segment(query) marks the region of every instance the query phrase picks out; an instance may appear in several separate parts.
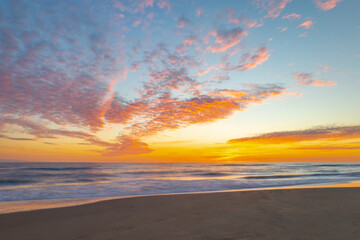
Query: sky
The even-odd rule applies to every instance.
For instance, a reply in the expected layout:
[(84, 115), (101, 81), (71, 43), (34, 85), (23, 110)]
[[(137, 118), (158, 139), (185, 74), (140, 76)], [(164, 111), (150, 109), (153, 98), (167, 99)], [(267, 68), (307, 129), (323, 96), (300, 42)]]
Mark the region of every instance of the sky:
[(112, 162), (267, 162), (360, 161), (360, 14), (360, 0), (224, 0), (220, 1), (120, 0), (94, 1), (90, 0), (56, 1), (2, 0), (0, 4), (0, 159), (4, 161)]

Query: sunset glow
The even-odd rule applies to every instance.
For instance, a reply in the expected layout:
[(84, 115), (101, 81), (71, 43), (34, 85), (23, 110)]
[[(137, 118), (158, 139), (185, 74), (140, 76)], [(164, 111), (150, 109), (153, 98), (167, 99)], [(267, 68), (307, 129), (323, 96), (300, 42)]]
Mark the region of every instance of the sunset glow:
[(359, 50), (360, 34), (360, 2), (356, 0), (292, 0), (172, 1), (168, 0), (46, 1), (8, 1), (0, 2), (0, 160), (74, 162), (255, 162), (360, 161), (360, 54)]

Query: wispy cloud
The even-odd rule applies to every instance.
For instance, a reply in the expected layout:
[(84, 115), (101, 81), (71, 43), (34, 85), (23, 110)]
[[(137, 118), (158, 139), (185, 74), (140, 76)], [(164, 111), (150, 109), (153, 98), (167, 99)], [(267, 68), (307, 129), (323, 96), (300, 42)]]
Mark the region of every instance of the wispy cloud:
[(167, 8), (167, 12), (169, 12), (171, 9), (171, 5), (169, 0), (159, 0), (157, 4), (159, 8), (164, 9), (165, 7)]
[(204, 11), (202, 8), (197, 8), (196, 10), (196, 14), (195, 12), (196, 17), (198, 17), (199, 18)]
[(29, 138), (13, 137), (8, 136), (6, 135), (0, 134), (0, 138), (11, 139), (9, 140), (24, 141), (32, 141), (35, 139)]
[(250, 54), (246, 54), (242, 55), (242, 57), (240, 61), (240, 64), (235, 66), (228, 66), (224, 69), (227, 71), (238, 70), (248, 70), (254, 68), (259, 65), (260, 65), (266, 61), (270, 56), (270, 50), (264, 47), (260, 48), (258, 48), (256, 54), (252, 55)]
[(182, 28), (187, 27), (192, 25), (191, 21), (185, 17), (183, 15), (179, 20), (179, 22), (177, 26), (178, 28)]
[(257, 7), (267, 11), (267, 15), (264, 17), (268, 18), (268, 17), (272, 18), (276, 18), (280, 15), (282, 11), (286, 6), (287, 4), (291, 2), (291, 0), (253, 0), (253, 2)]
[(315, 6), (324, 11), (327, 11), (333, 9), (338, 3), (342, 1), (343, 0), (314, 0)]
[(302, 27), (306, 29), (310, 29), (314, 24), (314, 22), (310, 20), (306, 21), (301, 24), (297, 26), (299, 27)]
[(212, 31), (209, 35), (215, 37), (215, 44), (208, 46), (207, 50), (211, 51), (213, 53), (218, 53), (223, 52), (236, 45), (241, 42), (242, 38), (247, 35), (247, 31), (246, 31), (241, 28), (236, 27), (236, 28), (227, 29), (223, 28), (220, 28)]
[(297, 85), (298, 84), (316, 86), (333, 86), (337, 84), (333, 81), (331, 81), (323, 79), (313, 79), (313, 74), (309, 73), (294, 72), (293, 74), (296, 80)]
[(292, 142), (312, 141), (324, 139), (337, 139), (360, 138), (360, 125), (355, 125), (353, 126), (329, 127), (330, 126), (316, 127), (303, 130), (288, 131), (274, 132), (262, 134), (253, 137), (249, 137), (233, 139), (229, 140), (228, 143), (233, 144), (245, 142), (258, 142), (272, 144), (278, 144)]
[(290, 14), (285, 15), (281, 18), (284, 19), (300, 19), (301, 17), (301, 15), (300, 14), (292, 13)]

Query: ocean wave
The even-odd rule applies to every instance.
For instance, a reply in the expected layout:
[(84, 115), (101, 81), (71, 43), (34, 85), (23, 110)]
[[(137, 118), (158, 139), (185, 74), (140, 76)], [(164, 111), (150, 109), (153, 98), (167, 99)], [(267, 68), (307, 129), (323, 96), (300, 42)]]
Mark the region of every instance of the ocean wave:
[(43, 171), (70, 171), (87, 170), (91, 170), (94, 168), (88, 167), (35, 167), (31, 168), (24, 168), (24, 170), (28, 170)]
[(203, 173), (195, 174), (193, 175), (202, 176), (226, 176), (230, 175), (230, 174), (219, 172), (207, 172)]
[(263, 163), (253, 163), (255, 164), (251, 163), (229, 163), (225, 164), (222, 164), (217, 166), (245, 166), (243, 167), (250, 166), (269, 166), (269, 164)]
[(280, 175), (264, 175), (248, 176), (242, 178), (246, 179), (276, 179), (293, 178), (297, 178), (316, 177), (353, 177), (360, 176), (360, 172), (352, 172), (348, 173), (326, 173), (306, 174), (292, 174), (286, 175), (288, 174)]
[(360, 167), (360, 163), (356, 164), (313, 164), (308, 167)]
[(36, 182), (37, 181), (32, 180), (18, 179), (8, 179), (6, 180), (0, 180), (0, 186), (18, 185), (24, 185)]

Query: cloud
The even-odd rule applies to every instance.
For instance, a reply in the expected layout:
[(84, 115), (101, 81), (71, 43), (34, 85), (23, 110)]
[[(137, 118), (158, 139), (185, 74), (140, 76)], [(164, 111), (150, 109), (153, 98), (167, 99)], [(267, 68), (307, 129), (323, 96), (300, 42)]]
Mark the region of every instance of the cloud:
[(322, 64), (316, 63), (316, 65), (322, 68), (323, 72), (327, 73), (331, 67), (332, 66)]
[(295, 72), (293, 74), (296, 80), (296, 83), (299, 84), (303, 85), (320, 86), (333, 86), (337, 84), (333, 81), (326, 80), (322, 79), (313, 79), (313, 75), (311, 73), (307, 73)]
[(131, 155), (135, 155), (148, 153), (153, 151), (155, 150), (150, 149), (148, 145), (148, 144), (145, 143), (135, 139), (127, 138), (122, 138), (121, 142), (118, 146), (114, 146), (106, 149), (106, 150), (102, 152), (102, 155), (107, 156), (116, 156)]
[[(125, 112), (131, 115), (124, 118), (130, 123), (124, 128), (124, 135), (139, 138), (145, 136), (153, 135), (162, 131), (176, 129), (194, 124), (205, 123), (227, 118), (232, 115), (235, 111), (240, 111), (245, 109), (250, 105), (254, 103), (259, 103), (271, 97), (278, 96), (282, 94), (285, 89), (276, 85), (270, 85), (262, 87), (256, 87), (252, 90), (245, 90), (241, 91), (224, 89), (215, 91), (185, 99), (181, 99), (174, 97), (167, 93), (163, 93), (162, 95), (151, 100), (149, 96), (153, 97), (154, 92), (146, 93), (148, 98), (143, 98), (137, 102), (133, 102), (123, 106), (125, 109), (133, 105), (142, 107), (135, 109), (136, 114), (130, 114), (131, 110)], [(121, 110), (113, 113), (113, 119), (107, 118), (108, 121), (116, 120), (117, 113), (121, 114), (126, 111)], [(114, 102), (116, 106), (122, 104)]]
[(360, 148), (360, 146), (315, 146), (311, 147), (295, 147), (291, 149), (308, 150), (324, 150), (328, 151), (337, 150), (359, 150)]
[[(87, 145), (93, 145), (107, 148), (104, 150), (90, 150), (100, 153), (105, 156), (117, 156), (135, 154), (141, 154), (148, 153), (152, 151), (147, 144), (136, 139), (124, 137), (115, 142), (110, 142), (104, 141), (100, 139), (96, 136), (85, 132), (68, 130), (62, 129), (57, 129), (49, 128), (43, 123), (38, 123), (30, 119), (20, 118), (2, 117), (0, 120), (0, 127), (2, 127), (4, 131), (4, 124), (11, 125), (16, 125), (23, 128), (26, 134), (32, 135), (36, 138), (27, 138), (11, 137), (0, 133), (0, 138), (4, 138), (12, 140), (23, 141), (35, 141), (38, 139), (45, 139), (61, 137), (67, 137), (79, 139), (86, 141), (80, 144)], [(43, 142), (46, 144), (52, 144), (54, 143)], [(9, 129), (8, 127), (5, 129)]]
[(301, 17), (301, 15), (300, 14), (292, 13), (290, 14), (285, 15), (281, 18), (284, 19), (300, 19)]
[(201, 76), (210, 72), (211, 70), (216, 69), (216, 66), (210, 66), (208, 67), (204, 70), (198, 70), (197, 72), (199, 76)]
[[(1, 34), (0, 57), (4, 60), (0, 64), (0, 99), (2, 103), (0, 107), (0, 114), (7, 114), (23, 116), (36, 116), (53, 122), (57, 124), (67, 124), (80, 127), (88, 127), (95, 131), (104, 126), (103, 116), (107, 95), (111, 87), (111, 82), (115, 79), (119, 80), (124, 78), (125, 74), (124, 59), (120, 47), (109, 43), (111, 38), (121, 41), (103, 26), (95, 22), (95, 18), (90, 11), (82, 11), (82, 14), (74, 14), (73, 9), (63, 2), (48, 2), (38, 5), (40, 15), (30, 14), (31, 3), (24, 1), (17, 1), (17, 4), (5, 4), (7, 12), (11, 13), (21, 10), (23, 15), (19, 17), (21, 25), (15, 26), (10, 14), (3, 20), (0, 29)], [(54, 9), (58, 10), (58, 14), (53, 14)]]
[(4, 132), (11, 130), (11, 126), (17, 126), (22, 128), (24, 133), (34, 136), (36, 138), (17, 138), (9, 137), (5, 135), (1, 136), (13, 140), (34, 140), (47, 138), (50, 139), (54, 139), (58, 137), (68, 137), (81, 139), (92, 144), (100, 146), (107, 146), (105, 147), (113, 146), (114, 143), (112, 143), (100, 140), (98, 137), (92, 134), (80, 131), (76, 131), (61, 129), (56, 129), (47, 127), (48, 123), (43, 121), (38, 121), (32, 120), (28, 118), (22, 117), (21, 118), (17, 117), (11, 117), (8, 116), (0, 118), (0, 129)]
[(145, 8), (149, 7), (153, 7), (154, 0), (143, 0), (138, 3), (139, 7), (143, 12)]
[[(45, 1), (34, 6), (31, 2), (20, 0), (13, 4), (3, 4), (6, 14), (2, 16), (0, 27), (0, 107), (0, 127), (2, 131), (1, 138), (23, 141), (45, 141), (49, 139), (71, 138), (82, 140), (82, 144), (86, 144), (104, 148), (101, 152), (108, 155), (116, 155), (145, 152), (150, 152), (149, 147), (142, 141), (141, 137), (196, 124), (211, 122), (230, 117), (234, 113), (247, 108), (253, 104), (286, 93), (286, 89), (274, 85), (263, 88), (255, 87), (247, 90), (219, 89), (218, 83), (230, 78), (230, 74), (217, 64), (217, 60), (222, 61), (222, 55), (233, 56), (240, 53), (240, 42), (248, 33), (243, 29), (259, 26), (259, 22), (235, 15), (233, 20), (236, 25), (236, 18), (243, 27), (229, 27), (219, 24), (209, 33), (204, 30), (189, 28), (174, 31), (178, 34), (173, 43), (171, 39), (163, 39), (159, 42), (154, 42), (157, 38), (146, 39), (139, 33), (151, 21), (157, 19), (154, 12), (146, 12), (155, 6), (170, 11), (170, 1), (141, 0), (137, 1), (111, 1), (111, 8), (101, 2), (76, 1), (70, 6), (64, 1)], [(234, 65), (232, 69), (247, 70), (265, 62), (271, 53), (267, 48), (258, 48), (254, 53), (242, 55), (239, 63)], [(103, 140), (95, 134), (108, 125), (115, 124), (121, 129), (120, 138), (112, 141)], [(183, 16), (179, 21), (179, 26), (184, 28), (192, 23)], [(209, 54), (222, 52), (212, 59), (207, 62)], [(198, 77), (211, 71), (208, 76)], [(34, 9), (42, 14), (33, 14)], [(143, 28), (131, 28), (138, 25)], [(135, 87), (126, 91), (129, 86)], [(131, 79), (127, 79), (128, 73)]]
[(142, 23), (142, 19), (140, 19), (138, 20), (134, 22), (133, 22), (132, 26), (135, 27), (136, 27)]
[(338, 3), (342, 1), (343, 0), (314, 0), (315, 6), (324, 11), (327, 11), (333, 9)]
[(233, 66), (228, 66), (224, 69), (227, 71), (238, 70), (243, 70), (241, 71), (248, 70), (254, 68), (259, 65), (260, 65), (266, 61), (270, 56), (270, 50), (264, 47), (257, 49), (257, 53), (253, 55), (247, 54), (242, 55), (242, 57), (239, 65)]
[(183, 15), (179, 20), (179, 22), (177, 26), (178, 28), (182, 28), (186, 27), (191, 26), (192, 23), (190, 23), (192, 22), (185, 17)]
[(286, 7), (287, 4), (291, 2), (291, 0), (253, 0), (253, 4), (259, 8), (263, 8), (262, 9), (267, 11), (267, 16), (266, 14), (265, 18), (277, 18), (285, 7)]
[(171, 10), (171, 6), (169, 1), (167, 0), (159, 0), (157, 4), (159, 8), (164, 9), (165, 7), (167, 8), (167, 12), (169, 12)]
[(196, 15), (195, 13), (196, 17), (198, 17), (199, 19), (200, 15), (205, 11), (201, 8), (197, 8), (196, 11)]
[(182, 44), (177, 45), (176, 50), (179, 53), (183, 52), (184, 50), (190, 46), (194, 45), (198, 40), (198, 35), (192, 34), (193, 35), (189, 35), (186, 37), (185, 38)]
[(226, 8), (222, 10), (217, 14), (217, 18), (226, 20), (227, 22), (232, 24), (236, 26), (240, 26), (241, 25), (246, 28), (255, 28), (259, 27), (263, 25), (262, 20), (259, 20), (259, 21), (251, 19), (241, 14), (237, 13), (235, 9), (230, 8)]
[(306, 29), (310, 29), (314, 24), (314, 22), (309, 20), (302, 23), (303, 24), (298, 25), (298, 27), (302, 27)]
[(316, 127), (303, 130), (290, 131), (274, 132), (262, 134), (252, 137), (238, 138), (229, 140), (228, 143), (233, 144), (245, 142), (255, 142), (273, 144), (278, 144), (292, 142), (312, 141), (326, 139), (339, 139), (360, 138), (360, 125), (355, 125), (353, 126), (332, 127), (326, 126), (320, 127)]
[(210, 46), (206, 49), (210, 51), (213, 53), (218, 53), (223, 52), (236, 45), (241, 42), (242, 38), (247, 35), (246, 31), (240, 28), (236, 27), (237, 28), (226, 29), (222, 28), (214, 30), (209, 34), (209, 36), (213, 36), (217, 39), (215, 39), (215, 44), (211, 46)]
[(11, 139), (9, 140), (24, 141), (31, 141), (35, 139), (30, 138), (26, 138), (14, 137), (10, 137), (6, 135), (0, 134), (0, 138)]
[[(136, 1), (114, 1), (114, 7), (122, 12), (127, 12), (133, 14), (141, 13), (144, 14), (146, 9), (146, 8), (153, 7), (154, 3), (154, 0), (138, 0)], [(159, 1), (162, 2), (164, 1)], [(159, 7), (159, 2), (158, 5)]]

